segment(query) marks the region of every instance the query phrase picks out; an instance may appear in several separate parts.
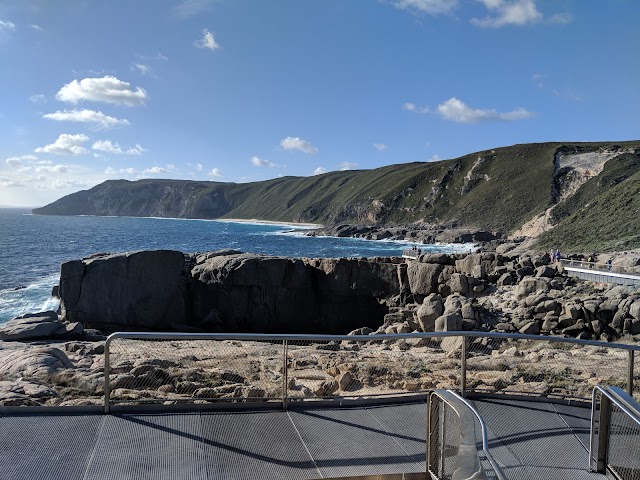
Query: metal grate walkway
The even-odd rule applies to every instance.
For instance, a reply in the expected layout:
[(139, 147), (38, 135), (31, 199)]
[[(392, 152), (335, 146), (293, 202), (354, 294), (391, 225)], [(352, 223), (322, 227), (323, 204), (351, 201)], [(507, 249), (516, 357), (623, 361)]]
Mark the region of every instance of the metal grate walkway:
[(473, 404), (487, 425), (489, 445), (490, 451), (508, 479), (547, 480), (557, 479), (568, 480), (586, 480), (605, 479), (606, 476), (588, 472), (588, 455), (590, 428), (590, 409), (544, 402), (531, 402), (501, 399), (499, 400), (476, 400)]
[[(108, 479), (307, 479), (417, 472), (425, 472), (426, 405), (422, 403), (373, 407), (304, 409), (215, 412), (207, 411), (183, 413), (45, 414), (28, 408), (29, 415), (0, 416), (0, 478), (9, 480)], [(546, 403), (505, 400), (476, 400), (474, 404), (487, 423), (491, 451), (510, 479), (599, 479), (604, 477), (586, 472), (590, 410)]]
[(0, 417), (0, 478), (9, 480), (112, 479), (307, 479), (425, 471), (426, 406), (413, 404), (370, 408), (338, 409), (314, 409), (282, 411), (253, 411), (95, 415), (47, 415), (41, 414)]

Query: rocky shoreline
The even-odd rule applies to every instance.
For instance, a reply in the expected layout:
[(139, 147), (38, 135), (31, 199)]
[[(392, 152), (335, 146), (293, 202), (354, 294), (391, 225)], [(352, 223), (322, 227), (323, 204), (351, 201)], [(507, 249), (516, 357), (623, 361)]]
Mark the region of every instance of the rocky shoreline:
[[(488, 253), (422, 255), (410, 262), (399, 258), (369, 259), (290, 259), (227, 251), (193, 255), (165, 251), (109, 255), (103, 254), (63, 264), (60, 283), (61, 311), (29, 315), (7, 322), (0, 330), (0, 405), (75, 405), (100, 403), (103, 385), (104, 335), (115, 330), (239, 331), (243, 331), (318, 333), (349, 333), (356, 342), (291, 346), (291, 395), (324, 397), (355, 392), (359, 395), (419, 391), (455, 384), (451, 377), (461, 343), (434, 339), (384, 340), (386, 335), (399, 333), (468, 331), (518, 333), (633, 343), (640, 341), (640, 288), (597, 285), (568, 277), (560, 264), (550, 262), (547, 256)], [(162, 397), (168, 403), (182, 399), (246, 399), (279, 396), (282, 357), (273, 346), (252, 342), (221, 341), (215, 354), (201, 346), (175, 343), (166, 348), (129, 344), (125, 356), (115, 358), (111, 382), (115, 397), (124, 400)], [(474, 342), (476, 370), (470, 374), (474, 385), (494, 391), (515, 388), (526, 378), (530, 389), (533, 376), (526, 371), (536, 366), (537, 389), (543, 394), (568, 392), (565, 377), (570, 377), (572, 386), (590, 385), (601, 377), (575, 365), (597, 360), (624, 376), (617, 353), (581, 348), (570, 354), (543, 342), (536, 346), (516, 341)], [(548, 376), (562, 364), (565, 373)]]

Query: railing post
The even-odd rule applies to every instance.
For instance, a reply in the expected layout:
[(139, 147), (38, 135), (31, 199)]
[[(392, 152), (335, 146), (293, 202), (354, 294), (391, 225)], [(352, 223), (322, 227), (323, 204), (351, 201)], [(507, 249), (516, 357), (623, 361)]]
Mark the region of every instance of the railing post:
[(109, 415), (110, 411), (110, 342), (111, 338), (107, 338), (105, 342), (104, 349), (104, 385), (103, 389), (104, 393), (104, 413)]
[(596, 473), (606, 474), (610, 425), (611, 401), (607, 395), (602, 394), (600, 398), (600, 410), (598, 430), (598, 446), (596, 468)]
[(283, 342), (283, 371), (282, 398), (282, 402), (283, 410), (287, 410), (288, 392), (288, 340), (284, 339)]
[(633, 398), (634, 380), (634, 350), (628, 350), (628, 366), (627, 389), (627, 393)]
[(466, 399), (466, 379), (467, 367), (466, 363), (467, 357), (467, 337), (462, 335), (461, 350), (461, 371), (460, 388), (461, 396)]

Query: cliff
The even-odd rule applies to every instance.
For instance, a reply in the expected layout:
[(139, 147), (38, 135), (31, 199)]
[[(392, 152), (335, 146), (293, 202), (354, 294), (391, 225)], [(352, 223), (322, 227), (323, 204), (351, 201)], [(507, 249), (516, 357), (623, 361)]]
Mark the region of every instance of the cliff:
[[(253, 218), (276, 221), (397, 226), (412, 224), (449, 228), (453, 227), (496, 232), (503, 235), (535, 237), (567, 222), (575, 215), (580, 215), (586, 205), (603, 204), (597, 201), (616, 189), (621, 192), (633, 184), (634, 174), (640, 172), (640, 141), (613, 143), (547, 143), (518, 145), (483, 151), (446, 161), (393, 165), (372, 170), (335, 172), (311, 177), (287, 177), (245, 184), (176, 180), (107, 181), (89, 190), (68, 195), (47, 206), (34, 210), (34, 214), (146, 216), (187, 218)], [(626, 249), (640, 246), (640, 235), (632, 228), (626, 228), (625, 219), (637, 216), (640, 200), (632, 198), (630, 202), (618, 202), (618, 215), (612, 218), (592, 214), (587, 229), (606, 224), (617, 230), (632, 231), (622, 241), (597, 247)], [(572, 248), (572, 236), (566, 234), (552, 240), (556, 247)]]

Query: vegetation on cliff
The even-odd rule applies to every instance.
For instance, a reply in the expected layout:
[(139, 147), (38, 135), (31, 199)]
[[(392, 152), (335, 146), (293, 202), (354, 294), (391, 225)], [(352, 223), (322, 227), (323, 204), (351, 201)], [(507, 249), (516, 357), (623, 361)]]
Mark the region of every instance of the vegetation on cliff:
[(311, 177), (285, 177), (266, 181), (242, 184), (201, 181), (147, 179), (134, 182), (123, 180), (107, 181), (89, 190), (68, 195), (49, 205), (33, 211), (37, 214), (148, 216), (187, 218), (240, 218), (332, 224), (349, 223), (387, 225), (405, 225), (414, 223), (444, 227), (460, 227), (494, 231), (506, 236), (546, 212), (555, 228), (542, 238), (545, 245), (557, 247), (604, 250), (622, 245), (626, 248), (638, 245), (637, 200), (633, 200), (633, 190), (640, 167), (640, 141), (613, 143), (549, 143), (516, 145), (479, 152), (451, 160), (393, 165), (371, 170), (334, 172)]

